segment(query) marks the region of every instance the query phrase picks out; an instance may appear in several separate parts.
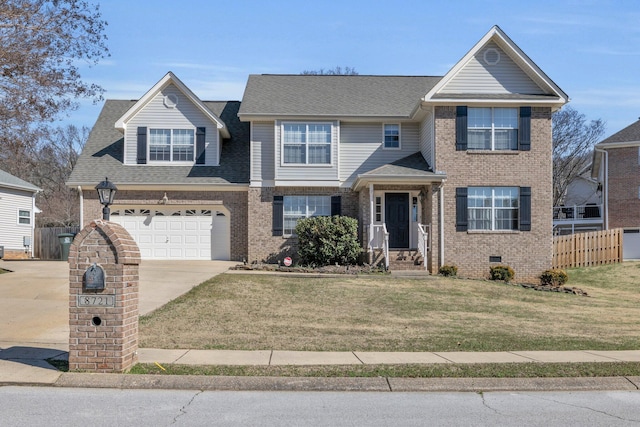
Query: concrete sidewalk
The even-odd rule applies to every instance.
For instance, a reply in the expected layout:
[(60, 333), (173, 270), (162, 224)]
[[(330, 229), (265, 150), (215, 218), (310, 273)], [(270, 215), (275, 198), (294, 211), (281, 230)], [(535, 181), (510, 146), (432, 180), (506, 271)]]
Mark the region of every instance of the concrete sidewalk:
[[(640, 390), (640, 377), (534, 378), (321, 378), (295, 377), (243, 377), (106, 374), (76, 373), (61, 373), (43, 359), (65, 360), (68, 354), (54, 349), (15, 347), (0, 352), (0, 385), (32, 385), (66, 387), (214, 390), (369, 391), (532, 391), (548, 390), (569, 391), (602, 390)], [(139, 362), (144, 363), (200, 365), (272, 366), (283, 365), (347, 365), (392, 364), (508, 363), (521, 364), (532, 363), (625, 362), (640, 362), (640, 351), (570, 351), (474, 352), (421, 352), (413, 353), (268, 351), (187, 350), (139, 349)]]

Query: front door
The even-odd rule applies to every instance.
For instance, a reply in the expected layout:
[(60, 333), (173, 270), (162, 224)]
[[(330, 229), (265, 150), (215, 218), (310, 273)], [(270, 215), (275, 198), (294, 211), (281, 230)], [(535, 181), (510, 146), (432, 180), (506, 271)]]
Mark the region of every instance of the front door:
[(407, 249), (409, 246), (409, 193), (385, 193), (385, 221), (389, 235), (389, 248)]

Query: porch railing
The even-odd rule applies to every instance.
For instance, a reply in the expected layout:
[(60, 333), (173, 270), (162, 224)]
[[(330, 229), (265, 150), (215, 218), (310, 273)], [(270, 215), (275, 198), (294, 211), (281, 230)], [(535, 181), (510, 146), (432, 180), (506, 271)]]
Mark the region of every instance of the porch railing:
[(428, 266), (427, 261), (427, 254), (430, 249), (430, 225), (426, 224), (418, 224), (418, 250), (424, 261), (423, 262), (426, 271)]
[(386, 227), (384, 223), (380, 225), (376, 224), (370, 224), (370, 249), (382, 249), (385, 261), (385, 268), (389, 268), (389, 234)]
[(602, 205), (592, 204), (594, 205), (583, 205), (563, 206), (553, 207), (553, 218), (554, 222), (573, 222), (586, 220), (590, 220), (597, 222), (602, 220)]

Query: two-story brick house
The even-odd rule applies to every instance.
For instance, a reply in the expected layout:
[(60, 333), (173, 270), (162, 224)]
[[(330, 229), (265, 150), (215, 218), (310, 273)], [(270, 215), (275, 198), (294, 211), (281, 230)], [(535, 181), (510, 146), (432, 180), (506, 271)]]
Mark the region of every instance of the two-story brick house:
[(112, 219), (123, 224), (139, 242), (144, 258), (186, 257), (275, 262), (296, 254), (295, 223), (306, 216), (342, 214), (358, 218), (360, 239), (370, 261), (408, 256), (433, 273), (443, 264), (456, 264), (462, 276), (485, 277), (491, 264), (510, 264), (520, 279), (531, 279), (550, 266), (552, 245), (551, 157), (551, 114), (569, 99), (498, 27), (493, 27), (445, 76), (288, 75), (250, 75), (242, 102), (203, 103), (170, 72), (138, 101), (108, 101), (68, 183), (82, 190), (84, 222), (98, 215), (99, 208), (93, 187), (107, 175), (120, 187)]
[(604, 223), (606, 229), (624, 228), (624, 247), (623, 254), (625, 259), (640, 259), (640, 119), (595, 145), (591, 174), (592, 178), (598, 180), (602, 189), (602, 197), (604, 205)]

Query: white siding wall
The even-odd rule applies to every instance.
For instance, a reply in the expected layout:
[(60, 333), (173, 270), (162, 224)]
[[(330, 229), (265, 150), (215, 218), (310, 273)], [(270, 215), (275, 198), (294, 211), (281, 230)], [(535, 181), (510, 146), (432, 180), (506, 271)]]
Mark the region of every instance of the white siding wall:
[[(193, 104), (184, 94), (173, 85), (169, 85), (159, 93), (140, 111), (128, 122), (125, 134), (125, 164), (135, 165), (137, 154), (137, 127), (172, 129), (179, 128), (193, 128), (195, 133), (195, 127), (206, 127), (205, 149), (206, 157), (206, 165), (215, 166), (219, 164), (220, 145), (219, 140), (219, 132), (214, 123)], [(176, 108), (167, 108), (163, 102), (164, 96), (174, 94), (179, 99)]]
[[(479, 51), (439, 93), (470, 93), (474, 94), (485, 93), (494, 93), (544, 94), (543, 90), (531, 80), (513, 60), (499, 48), (497, 44), (492, 42)], [(500, 61), (494, 65), (487, 64), (484, 59), (484, 54), (489, 49), (496, 49), (500, 54)]]
[(433, 144), (433, 125), (434, 127), (433, 119), (433, 115), (430, 111), (420, 124), (419, 128), (420, 134), (420, 150), (423, 156), (434, 171), (435, 169), (434, 161)]
[(32, 193), (12, 189), (0, 188), (0, 245), (4, 246), (5, 250), (23, 250), (23, 236), (29, 236), (33, 245), (33, 224), (26, 225), (18, 223), (18, 210), (27, 210), (31, 213), (32, 221), (33, 219)]
[(353, 182), (358, 175), (412, 154), (420, 150), (420, 132), (418, 123), (401, 123), (401, 150), (383, 149), (383, 123), (350, 123), (341, 122), (340, 162), (340, 181)]
[(252, 136), (251, 143), (251, 181), (272, 181), (274, 178), (275, 158), (274, 127), (274, 122), (251, 122), (251, 132)]
[(314, 121), (312, 122), (332, 123), (332, 139), (331, 154), (332, 164), (329, 166), (283, 166), (281, 162), (281, 123), (290, 121), (276, 121), (275, 126), (275, 176), (276, 180), (292, 180), (290, 181), (303, 180), (308, 181), (311, 185), (313, 181), (329, 181), (338, 179), (338, 153), (339, 147), (338, 140), (340, 133), (340, 124), (336, 121)]

